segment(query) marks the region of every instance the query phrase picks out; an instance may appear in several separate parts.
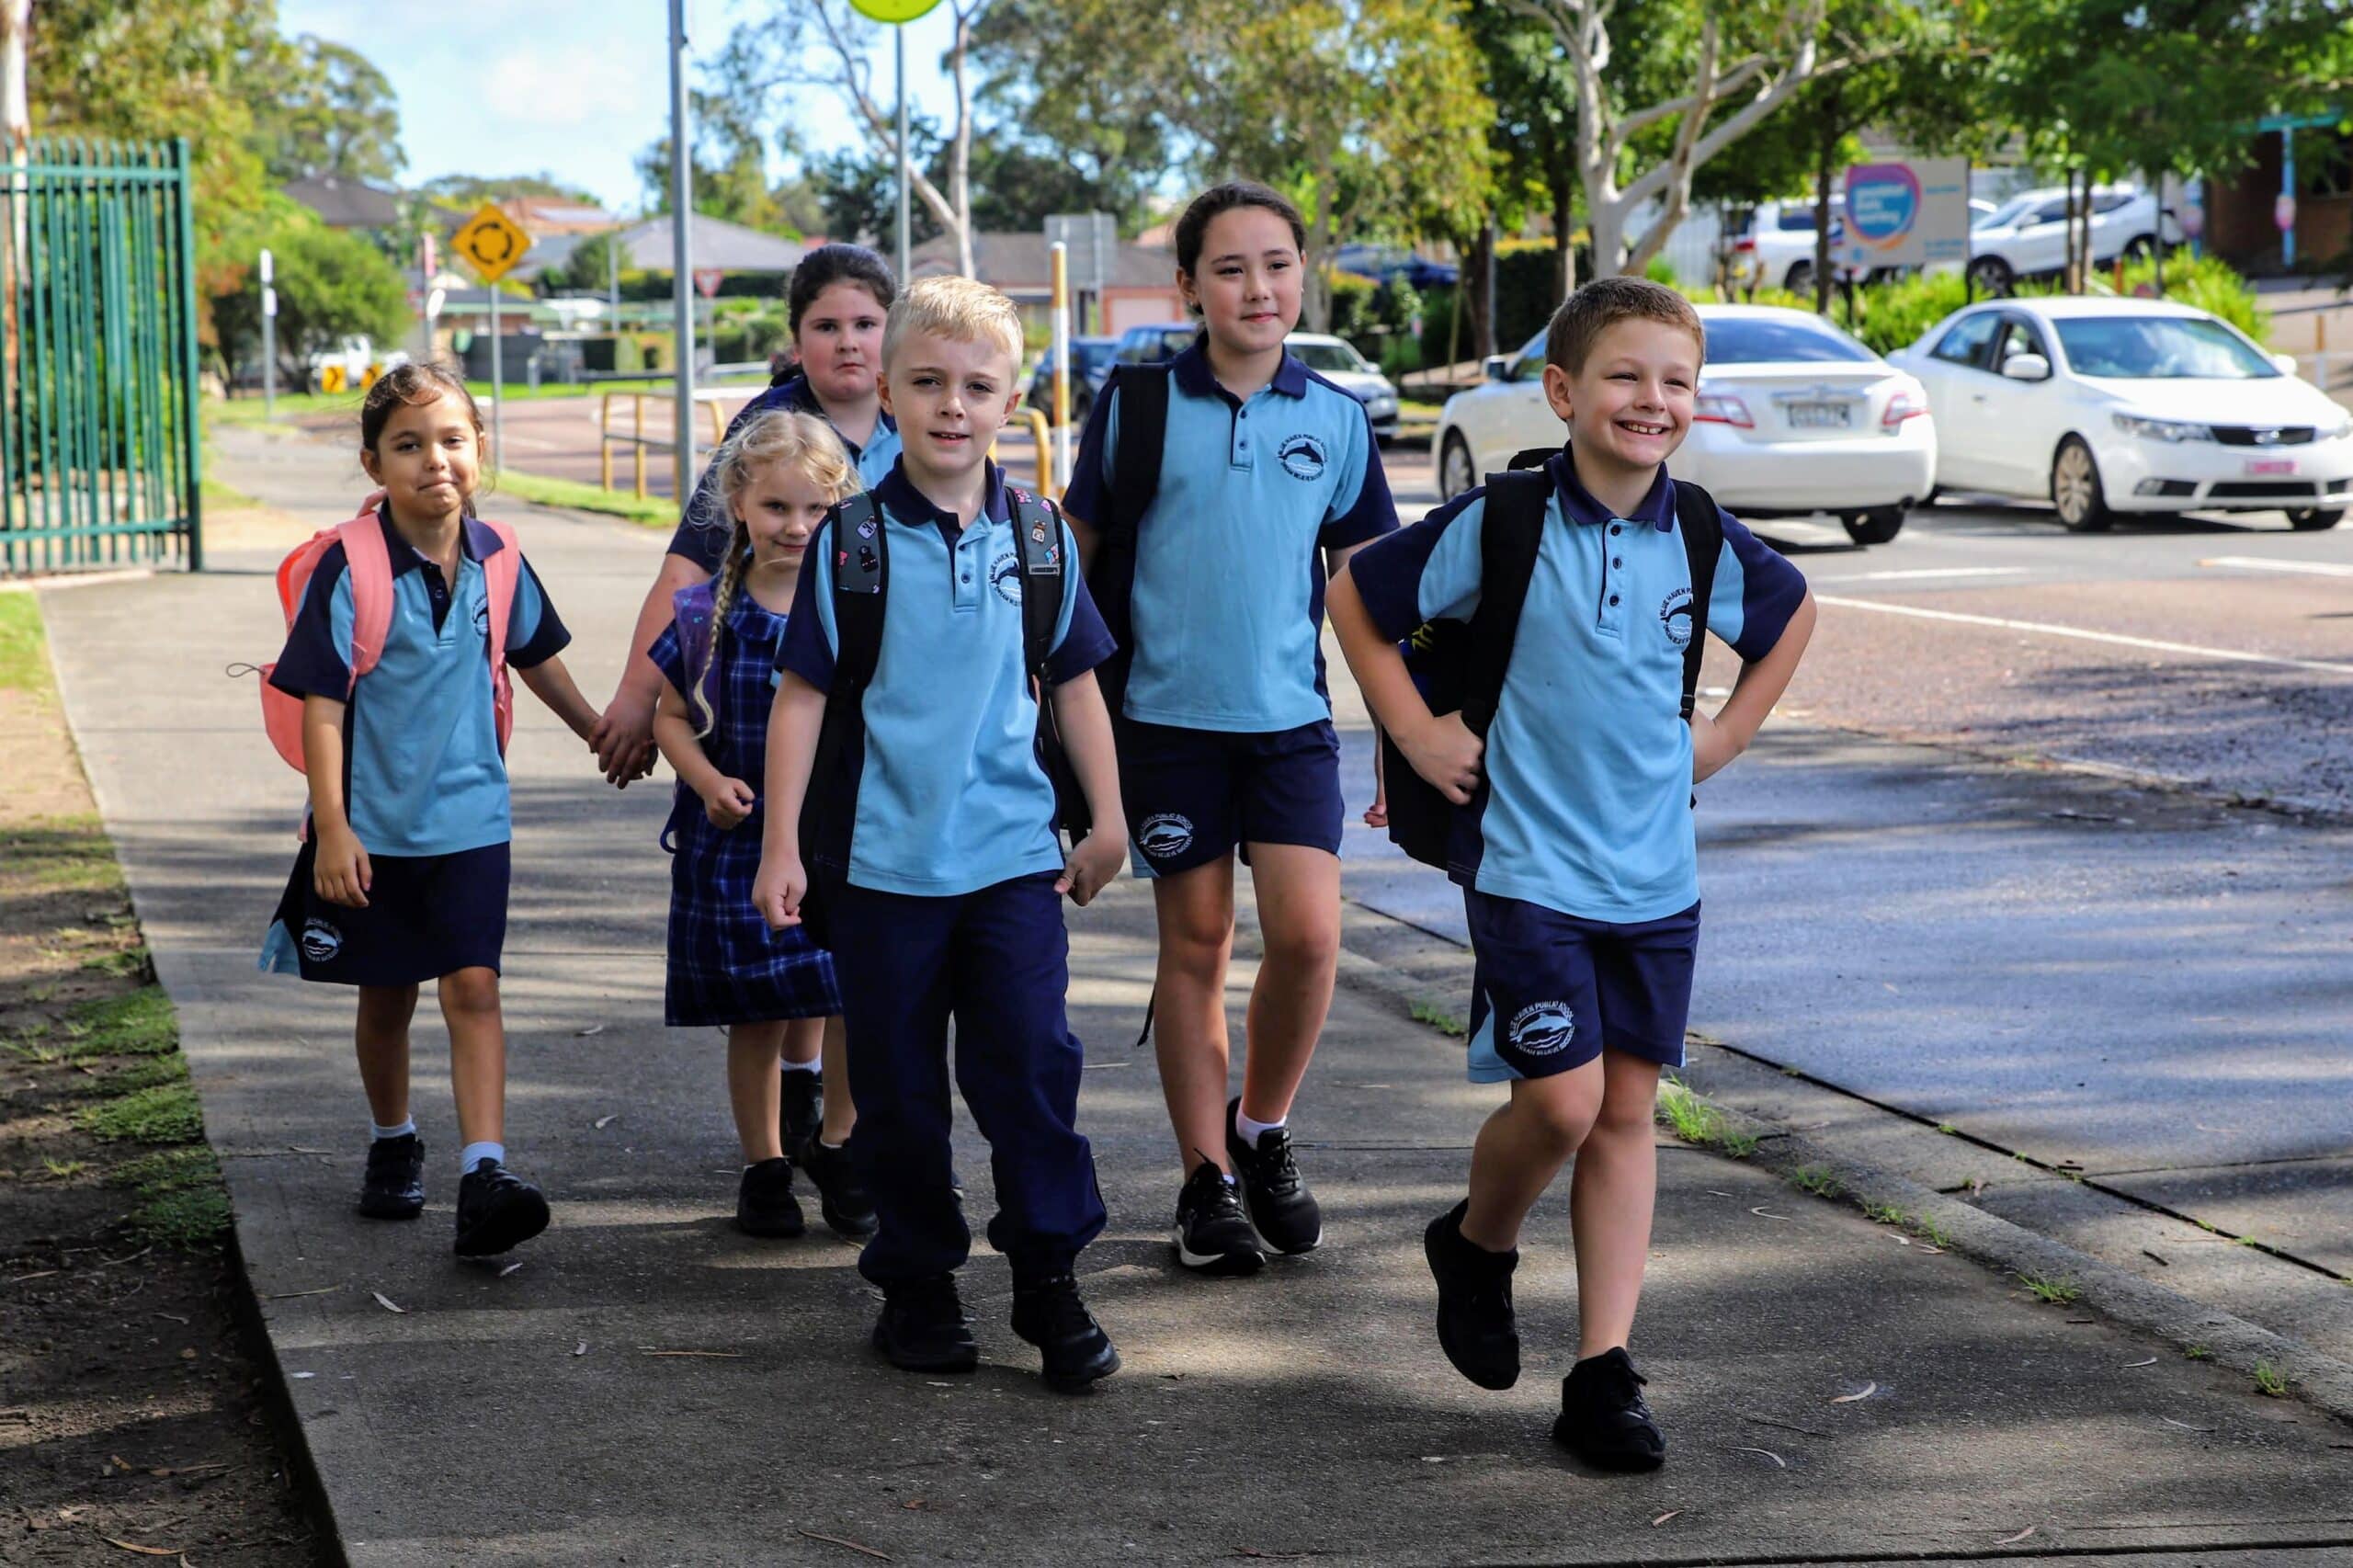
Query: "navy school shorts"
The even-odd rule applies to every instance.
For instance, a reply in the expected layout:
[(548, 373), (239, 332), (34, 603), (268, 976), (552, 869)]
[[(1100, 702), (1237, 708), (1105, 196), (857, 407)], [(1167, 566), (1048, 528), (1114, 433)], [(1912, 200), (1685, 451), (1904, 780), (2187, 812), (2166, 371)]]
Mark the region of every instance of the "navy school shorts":
[(1469, 1051), (1469, 1079), (1485, 1083), (1549, 1076), (1581, 1067), (1608, 1048), (1675, 1068), (1682, 1065), (1699, 929), (1699, 904), (1658, 920), (1623, 924), (1582, 919), (1539, 904), (1465, 889), (1466, 914), (1476, 961)]
[(1123, 718), (1117, 727), (1121, 794), (1127, 816), (1135, 875), (1144, 877), (1182, 872), (1217, 860), (1251, 843), (1306, 846), (1338, 854), (1344, 812), (1336, 733), (1328, 719), (1277, 733), (1225, 733), (1153, 724)]
[(368, 907), (355, 908), (330, 903), (316, 895), (313, 875), (315, 840), (303, 842), (264, 946), (260, 968), (322, 983), (389, 987), (419, 984), (466, 968), (500, 969), (507, 916), (511, 848), (507, 842), (428, 858), (371, 856)]

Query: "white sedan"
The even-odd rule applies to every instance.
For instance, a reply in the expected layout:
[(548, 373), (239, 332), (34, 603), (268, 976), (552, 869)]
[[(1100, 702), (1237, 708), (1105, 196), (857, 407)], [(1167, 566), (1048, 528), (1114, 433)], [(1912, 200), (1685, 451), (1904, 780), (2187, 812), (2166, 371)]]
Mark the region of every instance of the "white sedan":
[[(1930, 492), (1937, 460), (1937, 437), (1921, 384), (1824, 320), (1807, 312), (1770, 307), (1702, 305), (1698, 308), (1708, 339), (1690, 433), (1668, 466), (1674, 474), (1705, 487), (1728, 509), (1741, 517), (1834, 514), (1858, 544), (1884, 543), (1897, 536), (1907, 509)], [(1450, 499), (1528, 449), (1560, 447), (1565, 432), (1543, 396), (1544, 335), (1539, 333), (1515, 357), (1490, 358), (1484, 383), (1451, 396), (1442, 411), (1434, 445), (1440, 496)]]
[(2155, 300), (2056, 297), (1991, 301), (1956, 312), (1890, 358), (1925, 383), (1939, 432), (1938, 487), (2052, 501), (2065, 528), (2081, 532), (2105, 530), (2118, 514), (2283, 510), (2298, 530), (2331, 528), (2353, 498), (2353, 415), (2293, 373), (2294, 360), (2268, 355), (2227, 323), (2195, 308)]

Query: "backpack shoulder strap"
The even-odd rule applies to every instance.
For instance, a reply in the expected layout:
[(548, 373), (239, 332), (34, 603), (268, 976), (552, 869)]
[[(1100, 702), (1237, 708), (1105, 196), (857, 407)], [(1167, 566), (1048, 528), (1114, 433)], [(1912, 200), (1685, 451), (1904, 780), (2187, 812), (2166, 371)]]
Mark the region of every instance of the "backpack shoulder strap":
[(1067, 559), (1062, 548), (1062, 518), (1052, 502), (1008, 485), (1020, 568), (1025, 666), (1042, 685), (1067, 592)]
[(1721, 510), (1710, 492), (1688, 482), (1669, 481), (1675, 486), (1677, 519), (1685, 548), (1691, 588), (1690, 635), (1684, 651), (1681, 715), (1688, 720), (1693, 712), (1703, 656), (1711, 591), (1723, 541)]
[(358, 515), (334, 530), (344, 548), (353, 598), (354, 620), (347, 663), (354, 681), (372, 669), (379, 661), (389, 631), (392, 614), (393, 583), (389, 551), (377, 509), (384, 495), (381, 490), (369, 496)]
[(858, 699), (876, 671), (882, 637), (888, 574), (885, 518), (870, 493), (861, 491), (839, 503), (831, 519), (832, 597), (836, 629), (835, 670), (831, 692), (845, 703)]
[(1552, 483), (1549, 474), (1540, 472), (1517, 471), (1487, 476), (1482, 515), (1480, 604), (1470, 620), (1462, 716), (1466, 726), (1483, 737), (1491, 722), (1501, 695), (1529, 585), (1534, 572)]
[(522, 555), (519, 539), (511, 526), (499, 521), (482, 519), (498, 539), (502, 547), (483, 561), (490, 629), (490, 656), (494, 666), (504, 666), (514, 605), (522, 574)]
[(1170, 366), (1161, 363), (1121, 366), (1114, 372), (1112, 384), (1117, 390), (1118, 435), (1113, 456), (1114, 477), (1108, 517), (1098, 526), (1131, 534), (1155, 498), (1163, 457), (1171, 381)]
[(676, 589), (673, 596), (674, 622), (677, 630), (682, 663), (690, 678), (702, 670), (716, 638), (714, 583), (709, 579)]

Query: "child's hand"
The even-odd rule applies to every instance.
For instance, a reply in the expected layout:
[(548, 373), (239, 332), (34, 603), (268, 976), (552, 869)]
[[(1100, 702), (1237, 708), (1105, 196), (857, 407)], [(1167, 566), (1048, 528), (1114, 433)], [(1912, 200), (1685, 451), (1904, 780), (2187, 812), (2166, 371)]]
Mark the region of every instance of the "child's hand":
[(1126, 850), (1120, 836), (1098, 830), (1090, 832), (1072, 851), (1063, 872), (1055, 884), (1056, 893), (1066, 893), (1079, 905), (1085, 907), (1101, 889), (1118, 875)]
[(367, 852), (347, 825), (321, 830), (314, 858), (314, 888), (320, 897), (331, 903), (355, 908), (368, 908), (367, 890), (372, 883), (372, 871)]
[(1384, 790), (1363, 812), (1363, 820), (1370, 828), (1384, 828), (1388, 824), (1388, 811)]
[(1467, 729), (1459, 711), (1434, 717), (1428, 724), (1409, 734), (1392, 731), (1392, 735), (1415, 770), (1453, 804), (1469, 804), (1479, 780), (1484, 742)]
[(748, 819), (756, 803), (756, 797), (752, 788), (743, 780), (732, 778), (721, 778), (704, 798), (707, 817), (713, 825), (723, 831), (731, 830)]
[(800, 909), (808, 887), (806, 872), (798, 856), (764, 855), (753, 891), (753, 903), (772, 929), (781, 929), (800, 924)]
[(1696, 710), (1688, 720), (1693, 741), (1693, 780), (1695, 784), (1703, 781), (1731, 763), (1743, 748), (1731, 730)]
[(609, 783), (619, 788), (652, 773), (657, 751), (650, 735), (654, 705), (652, 699), (618, 692), (613, 700), (597, 721), (586, 739)]

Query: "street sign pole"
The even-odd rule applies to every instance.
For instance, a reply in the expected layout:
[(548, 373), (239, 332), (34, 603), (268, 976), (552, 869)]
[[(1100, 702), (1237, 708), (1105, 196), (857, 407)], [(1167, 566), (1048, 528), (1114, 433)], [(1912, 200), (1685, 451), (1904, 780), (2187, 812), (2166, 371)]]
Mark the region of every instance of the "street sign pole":
[(674, 470), (675, 496), (683, 507), (690, 494), (695, 471), (694, 402), (695, 359), (695, 319), (690, 246), (691, 182), (689, 108), (684, 58), (687, 43), (683, 0), (670, 0), (671, 176), (674, 257), (674, 327), (676, 338)]
[(1071, 472), (1069, 422), (1071, 414), (1068, 245), (1059, 240), (1051, 246), (1051, 272), (1052, 459), (1051, 472), (1053, 488), (1066, 484)]
[(275, 375), (275, 321), (277, 303), (273, 283), (274, 267), (272, 253), (267, 247), (260, 251), (259, 268), (262, 294), (263, 370), (265, 399), (265, 421), (274, 420)]
[(893, 28), (895, 53), (897, 153), (896, 272), (899, 287), (905, 288), (910, 263), (911, 203), (910, 199), (910, 166), (908, 152), (908, 115), (905, 85), (905, 50), (904, 25)]
[[(531, 236), (493, 203), (483, 203), (452, 238), (452, 248), (471, 262), (489, 293), (488, 323), (491, 338), (491, 421), (490, 460), (494, 473), (503, 463), (503, 352), (499, 282), (531, 249)], [(438, 304), (428, 304), (428, 317), (438, 314)]]
[(492, 413), (491, 417), (491, 466), (494, 475), (503, 466), (503, 360), (500, 317), (500, 293), (497, 282), (490, 283), (489, 326), (491, 347)]

